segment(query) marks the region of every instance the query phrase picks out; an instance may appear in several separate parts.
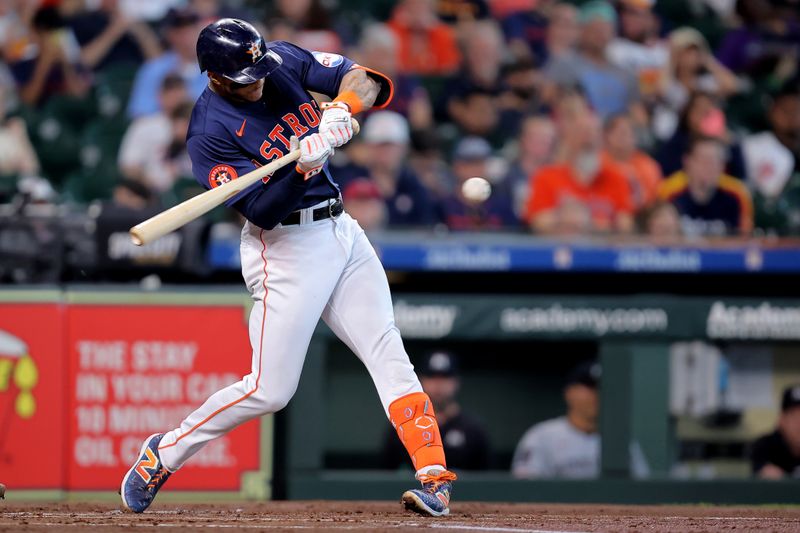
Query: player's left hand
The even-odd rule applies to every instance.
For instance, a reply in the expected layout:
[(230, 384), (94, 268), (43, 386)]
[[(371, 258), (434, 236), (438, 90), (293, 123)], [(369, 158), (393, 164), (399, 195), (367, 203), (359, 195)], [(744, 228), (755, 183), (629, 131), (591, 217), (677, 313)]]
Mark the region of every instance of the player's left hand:
[(327, 102), (322, 104), (323, 113), (319, 127), (319, 133), (325, 136), (333, 147), (339, 147), (345, 144), (352, 138), (354, 133), (351, 118), (351, 113), (347, 104), (340, 102)]

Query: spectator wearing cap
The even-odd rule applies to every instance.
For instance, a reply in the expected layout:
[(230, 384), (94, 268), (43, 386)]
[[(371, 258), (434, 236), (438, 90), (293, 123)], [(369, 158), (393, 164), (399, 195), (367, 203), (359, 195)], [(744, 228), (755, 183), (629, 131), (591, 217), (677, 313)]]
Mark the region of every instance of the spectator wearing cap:
[(454, 90), (449, 96), (447, 103), (447, 109), (450, 119), (457, 127), (461, 136), (469, 135), (487, 138), (496, 147), (500, 146), (505, 140), (505, 132), (497, 132), (500, 121), (500, 116), (497, 93), (492, 90), (472, 85), (466, 85)]
[(173, 9), (168, 14), (164, 22), (165, 40), (169, 48), (161, 55), (144, 63), (137, 72), (128, 104), (128, 115), (133, 118), (157, 112), (159, 108), (158, 95), (165, 77), (172, 73), (179, 74), (186, 84), (190, 99), (196, 100), (208, 84), (208, 79), (199, 69), (196, 57), (196, 43), (200, 30), (200, 19), (196, 12), (188, 9), (177, 10)]
[(397, 5), (388, 24), (399, 40), (398, 57), (400, 73), (424, 75), (445, 75), (452, 74), (458, 69), (461, 59), (457, 44), (454, 30), (440, 20), (434, 8), (433, 0), (402, 0)]
[(747, 182), (750, 189), (770, 202), (777, 202), (794, 173), (800, 172), (800, 78), (795, 82), (786, 84), (772, 97), (768, 112), (769, 130), (749, 135), (742, 140), (742, 149), (745, 161)]
[(633, 209), (629, 185), (625, 177), (616, 166), (610, 165), (601, 156), (601, 132), (598, 118), (587, 105), (585, 100), (579, 93), (569, 93), (562, 96), (556, 107), (556, 125), (560, 140), (555, 163), (542, 167), (529, 177), (530, 193), (526, 205), (524, 216), (532, 230), (541, 234), (573, 234), (607, 232), (629, 232), (633, 230)]
[(683, 169), (671, 176), (661, 184), (659, 194), (662, 200), (671, 202), (681, 215), (683, 231), (686, 236), (693, 237), (704, 236), (749, 235), (753, 228), (753, 206), (749, 192), (742, 181), (724, 173), (725, 155), (726, 147), (720, 139), (709, 137), (700, 137), (692, 140), (685, 154)]
[(407, 162), (410, 142), (410, 135), (408, 123), (402, 115), (391, 111), (376, 111), (369, 115), (364, 125), (358, 145), (350, 149), (354, 162), (340, 170), (337, 174), (341, 187), (346, 188), (350, 181), (360, 178), (367, 179), (376, 185), (386, 205), (389, 227), (430, 225), (435, 222), (435, 214), (432, 202), (427, 191)]
[(603, 158), (610, 165), (615, 165), (626, 177), (630, 190), (634, 210), (638, 211), (654, 202), (658, 196), (658, 190), (663, 178), (661, 170), (657, 162), (651, 157), (637, 147), (633, 121), (629, 114), (618, 114), (607, 119), (604, 128), (603, 142), (604, 146)]
[[(462, 409), (457, 399), (460, 383), (457, 358), (452, 354), (444, 351), (436, 351), (426, 355), (417, 370), (423, 390), (430, 398), (435, 412), (448, 462), (448, 468), (459, 470), (487, 470), (490, 465), (491, 452), (488, 435), (482, 424)], [(393, 430), (389, 429), (385, 435), (382, 453), (382, 467), (389, 469), (395, 469), (402, 465), (411, 466), (408, 456)]]
[(772, 433), (764, 436), (755, 441), (752, 448), (751, 457), (752, 471), (755, 476), (764, 479), (800, 478), (800, 384), (796, 384), (785, 389), (782, 397), (781, 412), (776, 430)]
[[(172, 140), (172, 130), (170, 116), (181, 104), (188, 101), (188, 96), (185, 84), (180, 76), (176, 74), (169, 74), (163, 80), (159, 94), (159, 111), (133, 120), (126, 131), (121, 143), (118, 158), (118, 164), (122, 175), (130, 179), (143, 182), (159, 181), (162, 170), (159, 164), (158, 155), (165, 153)], [(164, 186), (155, 188), (163, 190)]]
[(557, 87), (580, 87), (586, 94), (591, 105), (603, 119), (613, 114), (629, 110), (639, 99), (636, 79), (628, 72), (609, 62), (608, 55), (608, 48), (614, 36), (617, 17), (614, 9), (609, 3), (602, 0), (593, 0), (580, 7), (579, 18), (581, 29), (577, 54), (554, 59), (546, 65), (544, 75)]
[[(517, 478), (538, 479), (557, 478), (580, 479), (595, 478), (599, 475), (601, 439), (597, 429), (600, 406), (598, 390), (602, 370), (598, 363), (589, 361), (580, 364), (568, 373), (564, 390), (564, 398), (567, 409), (564, 416), (537, 423), (526, 432), (518, 444), (512, 459), (512, 475)], [(635, 477), (645, 477), (649, 469), (638, 444), (631, 444), (631, 466)]]
[(362, 229), (368, 232), (385, 229), (388, 217), (387, 208), (380, 191), (375, 183), (368, 179), (358, 178), (349, 182), (342, 192), (342, 196), (348, 214), (359, 223)]
[[(81, 62), (85, 67), (98, 71), (112, 65), (121, 64), (138, 65), (144, 61), (158, 57), (162, 52), (158, 37), (147, 23), (134, 19), (127, 14), (121, 2), (117, 0), (101, 0), (94, 9), (80, 9), (69, 14), (67, 21), (74, 33), (81, 48), (80, 53)], [(61, 5), (70, 5), (64, 1)]]
[(619, 36), (612, 41), (608, 48), (609, 59), (615, 65), (626, 70), (636, 77), (640, 96), (647, 101), (655, 100), (660, 91), (662, 77), (669, 59), (669, 48), (659, 36), (659, 26), (657, 16), (651, 11), (656, 0), (620, 0), (619, 5)]
[[(519, 222), (513, 212), (510, 198), (499, 189), (493, 190), (487, 178), (489, 174), (489, 164), (492, 153), (491, 147), (486, 140), (478, 137), (464, 137), (455, 147), (452, 165), (455, 185), (453, 194), (444, 200), (442, 207), (444, 221), (450, 230), (477, 230), (510, 228), (518, 226)], [(488, 197), (484, 198), (480, 195), (465, 193), (466, 181), (476, 177), (485, 180), (485, 185), (490, 187)]]

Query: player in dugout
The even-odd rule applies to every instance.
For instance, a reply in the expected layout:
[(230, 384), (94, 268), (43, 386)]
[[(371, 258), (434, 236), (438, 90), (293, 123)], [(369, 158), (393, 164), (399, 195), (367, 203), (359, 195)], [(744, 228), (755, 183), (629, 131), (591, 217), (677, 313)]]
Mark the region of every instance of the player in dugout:
[[(358, 223), (344, 211), (340, 191), (326, 163), (336, 148), (346, 144), (354, 134), (352, 115), (371, 107), (384, 107), (392, 98), (391, 80), (338, 54), (308, 51), (284, 41), (266, 42), (252, 25), (239, 19), (221, 19), (206, 26), (198, 36), (197, 53), (200, 69), (208, 74), (209, 84), (195, 104), (186, 140), (195, 177), (207, 190), (224, 184), (292, 151), (301, 151), (296, 166), (287, 166), (225, 201), (246, 218), (240, 241), (244, 281), (254, 301), (249, 320), (252, 360), (251, 374), (216, 393), (172, 430), (149, 436), (142, 445), (139, 457), (122, 480), (121, 495), (125, 508), (138, 513), (147, 509), (166, 480), (210, 441), (224, 435), (243, 422), (285, 408), (296, 389), (308, 346), (320, 316), (363, 362), (375, 384), (385, 412), (409, 454), (423, 488), (406, 491), (401, 498), (406, 508), (424, 515), (440, 516), (449, 514), (449, 501), (455, 474), (447, 470), (444, 451), (433, 405), (413, 370), (395, 323), (387, 278), (376, 253)], [(320, 109), (309, 90), (334, 98)]]

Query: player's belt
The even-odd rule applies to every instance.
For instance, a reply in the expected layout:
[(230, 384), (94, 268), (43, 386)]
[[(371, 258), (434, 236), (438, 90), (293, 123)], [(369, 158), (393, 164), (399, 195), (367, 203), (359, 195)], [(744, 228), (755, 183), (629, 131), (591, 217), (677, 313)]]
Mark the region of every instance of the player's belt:
[[(342, 200), (338, 198), (334, 200), (331, 200), (328, 205), (314, 209), (311, 213), (310, 219), (306, 223), (317, 221), (329, 218), (335, 218), (342, 214), (344, 210)], [(282, 226), (301, 224), (304, 209), (290, 213), (281, 223)]]

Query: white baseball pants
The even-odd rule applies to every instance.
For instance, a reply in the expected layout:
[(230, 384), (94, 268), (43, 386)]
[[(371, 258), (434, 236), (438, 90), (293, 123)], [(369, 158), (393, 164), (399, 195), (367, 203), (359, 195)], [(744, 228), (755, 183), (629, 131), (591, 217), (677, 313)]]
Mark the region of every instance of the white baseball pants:
[(254, 300), (249, 320), (250, 341), (253, 349), (251, 373), (238, 382), (215, 393), (175, 429), (166, 433), (158, 449), (162, 462), (168, 470), (175, 471), (208, 442), (227, 433), (238, 425), (258, 416), (275, 412), (286, 406), (296, 390), (308, 346), (320, 316), (334, 332), (363, 362), (372, 378), (387, 416), (389, 403), (402, 396), (422, 391), (395, 324), (388, 282), (381, 263), (363, 231), (354, 219), (345, 213), (337, 217), (299, 225), (279, 226), (269, 232), (246, 222), (242, 232), (241, 251), (243, 277)]

